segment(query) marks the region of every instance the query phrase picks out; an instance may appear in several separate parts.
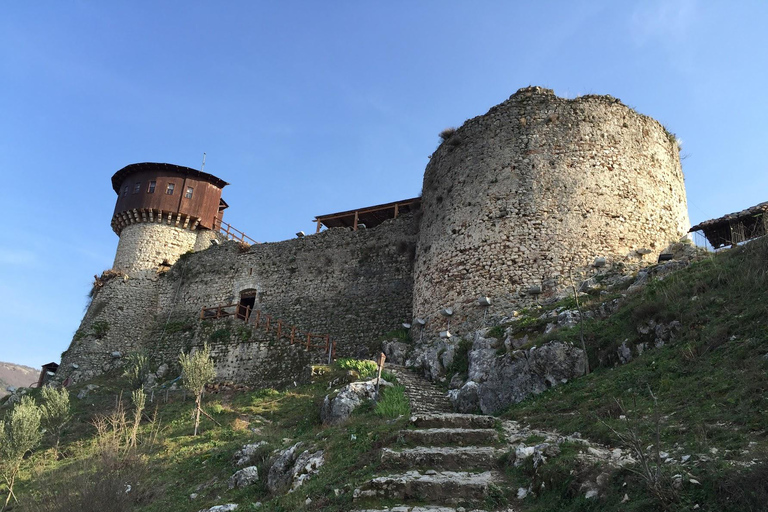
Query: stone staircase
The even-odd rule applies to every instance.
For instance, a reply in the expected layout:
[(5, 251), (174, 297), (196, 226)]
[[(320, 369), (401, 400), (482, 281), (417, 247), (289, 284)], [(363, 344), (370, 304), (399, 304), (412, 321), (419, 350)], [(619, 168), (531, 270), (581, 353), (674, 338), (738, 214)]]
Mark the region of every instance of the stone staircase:
[(385, 369), (397, 376), (398, 380), (405, 388), (405, 394), (409, 399), (411, 406), (412, 415), (453, 412), (453, 408), (451, 403), (445, 392), (439, 389), (430, 382), (425, 379), (420, 377), (411, 371), (401, 366), (387, 364)]
[[(410, 419), (409, 428), (401, 431), (397, 441), (404, 446), (382, 448), (381, 456), (385, 474), (378, 475), (354, 491), (354, 498), (359, 507), (356, 512), (439, 512), (512, 510), (501, 505), (502, 488), (507, 485), (499, 467), (500, 458), (508, 449), (497, 420), (488, 416), (449, 413), (451, 405), (444, 393), (406, 369), (388, 366), (388, 371), (393, 371), (406, 389), (414, 414)], [(396, 506), (377, 506), (382, 501), (388, 503), (395, 501), (403, 504)]]

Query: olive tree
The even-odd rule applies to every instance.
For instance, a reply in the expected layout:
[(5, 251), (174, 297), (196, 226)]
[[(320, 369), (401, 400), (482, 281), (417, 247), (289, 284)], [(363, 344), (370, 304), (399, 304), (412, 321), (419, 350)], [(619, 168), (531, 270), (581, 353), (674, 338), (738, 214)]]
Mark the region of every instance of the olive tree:
[(210, 357), (210, 350), (206, 343), (203, 348), (187, 355), (182, 351), (179, 356), (179, 362), (182, 368), (182, 381), (184, 386), (195, 395), (195, 405), (196, 403), (194, 434), (196, 436), (198, 431), (201, 409), (201, 405), (202, 397), (206, 384), (212, 382), (215, 377), (215, 370), (214, 363)]
[(42, 424), (52, 441), (54, 446), (55, 453), (58, 454), (58, 450), (62, 431), (71, 418), (69, 395), (66, 388), (57, 389), (46, 386), (41, 391), (42, 403), (40, 407)]
[(13, 490), (15, 481), (26, 453), (36, 447), (40, 442), (42, 437), (41, 426), (41, 420), (42, 412), (31, 397), (23, 397), (5, 417), (4, 421), (0, 421), (0, 466), (5, 481), (8, 487), (8, 494), (3, 509), (7, 506), (12, 496), (16, 500)]

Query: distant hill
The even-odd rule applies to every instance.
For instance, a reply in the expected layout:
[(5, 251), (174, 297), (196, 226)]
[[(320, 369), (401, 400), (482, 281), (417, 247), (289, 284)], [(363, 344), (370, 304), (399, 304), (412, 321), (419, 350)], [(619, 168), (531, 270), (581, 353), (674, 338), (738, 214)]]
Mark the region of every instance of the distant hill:
[(6, 387), (11, 386), (18, 387), (22, 386), (27, 387), (37, 382), (40, 373), (40, 369), (36, 369), (26, 366), (3, 362), (0, 362), (0, 398), (7, 395)]

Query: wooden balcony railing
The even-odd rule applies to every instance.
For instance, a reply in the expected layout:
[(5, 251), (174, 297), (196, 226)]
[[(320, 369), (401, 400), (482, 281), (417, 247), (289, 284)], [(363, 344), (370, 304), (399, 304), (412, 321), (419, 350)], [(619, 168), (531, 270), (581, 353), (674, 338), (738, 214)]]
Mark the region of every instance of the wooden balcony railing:
[(259, 243), (241, 231), (235, 228), (229, 224), (218, 218), (215, 219), (215, 229), (229, 240), (235, 240), (253, 245)]

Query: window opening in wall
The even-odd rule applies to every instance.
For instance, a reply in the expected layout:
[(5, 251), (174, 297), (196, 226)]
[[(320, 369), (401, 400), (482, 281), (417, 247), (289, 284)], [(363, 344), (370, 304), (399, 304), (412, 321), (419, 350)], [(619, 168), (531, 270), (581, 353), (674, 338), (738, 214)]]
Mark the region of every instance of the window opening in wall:
[(175, 185), (174, 183), (170, 183), (167, 185), (166, 194), (169, 195), (173, 195)]
[(191, 199), (193, 194), (193, 187), (187, 187), (185, 195), (185, 198)]
[(150, 181), (149, 183), (147, 192), (150, 193), (154, 193), (156, 186), (156, 181)]
[(136, 182), (134, 185), (133, 194), (136, 194), (140, 192), (141, 184), (140, 182)]
[(237, 317), (241, 319), (245, 320), (250, 316), (253, 311), (255, 307), (256, 297), (256, 290), (247, 290), (242, 292), (241, 291), (238, 307)]
[(129, 189), (128, 185), (127, 187), (126, 185), (123, 190), (123, 197), (127, 196)]

